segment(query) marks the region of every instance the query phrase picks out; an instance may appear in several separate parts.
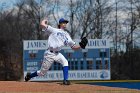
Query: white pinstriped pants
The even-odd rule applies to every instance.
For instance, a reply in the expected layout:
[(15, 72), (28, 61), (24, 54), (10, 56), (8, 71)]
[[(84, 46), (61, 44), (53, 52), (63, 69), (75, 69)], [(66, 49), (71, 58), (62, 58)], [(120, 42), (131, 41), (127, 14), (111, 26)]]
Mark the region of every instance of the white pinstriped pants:
[(46, 52), (45, 50), (43, 62), (40, 70), (37, 71), (37, 74), (40, 76), (45, 75), (45, 74), (49, 69), (54, 62), (58, 62), (59, 63), (64, 67), (64, 66), (68, 66), (68, 62), (64, 56), (60, 53), (59, 52), (57, 53), (53, 53), (48, 50)]

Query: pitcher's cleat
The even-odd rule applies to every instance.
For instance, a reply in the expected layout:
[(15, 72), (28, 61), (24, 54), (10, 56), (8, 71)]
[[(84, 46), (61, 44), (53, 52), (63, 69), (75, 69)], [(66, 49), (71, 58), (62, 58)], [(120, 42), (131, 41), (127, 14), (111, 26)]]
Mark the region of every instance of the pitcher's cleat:
[(29, 72), (28, 72), (25, 77), (25, 80), (26, 82), (30, 80), (31, 78), (30, 77), (31, 73)]
[(70, 85), (71, 84), (70, 81), (67, 80), (63, 80), (63, 85)]

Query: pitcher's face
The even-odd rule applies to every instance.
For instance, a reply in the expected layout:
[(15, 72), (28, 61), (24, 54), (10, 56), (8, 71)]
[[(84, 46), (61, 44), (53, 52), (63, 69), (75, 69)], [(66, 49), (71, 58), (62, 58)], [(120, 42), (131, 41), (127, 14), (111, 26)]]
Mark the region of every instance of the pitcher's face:
[(61, 29), (65, 29), (67, 25), (67, 23), (61, 23), (60, 26)]

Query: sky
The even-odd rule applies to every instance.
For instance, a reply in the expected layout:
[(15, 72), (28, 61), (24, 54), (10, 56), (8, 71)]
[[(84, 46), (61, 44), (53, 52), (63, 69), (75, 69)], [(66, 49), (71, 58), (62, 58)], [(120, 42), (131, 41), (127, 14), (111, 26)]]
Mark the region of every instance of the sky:
[[(18, 1), (20, 0), (0, 0), (0, 9), (5, 10), (7, 10), (13, 8), (14, 4)], [(108, 0), (111, 2), (108, 4), (112, 5), (113, 4), (115, 8), (115, 1), (120, 1), (122, 2), (118, 2), (118, 6), (122, 6), (122, 7), (121, 10), (122, 10), (123, 6), (124, 8), (124, 4), (125, 0)], [(122, 20), (124, 18), (125, 20), (125, 14), (122, 12), (124, 11), (119, 11), (118, 12), (119, 16), (120, 14), (119, 19), (121, 16)], [(41, 1), (39, 0), (35, 0), (39, 3)], [(138, 39), (137, 43), (139, 41)], [(65, 1), (66, 0), (64, 0), (64, 1)], [(127, 3), (127, 5), (128, 5), (128, 4)], [(114, 12), (115, 14), (115, 11)]]
[[(18, 1), (20, 0), (0, 0), (0, 9), (8, 10), (9, 9), (13, 8), (14, 4)], [(36, 0), (34, 1), (40, 2), (40, 0)]]
[[(18, 1), (20, 0), (0, 0), (0, 8), (4, 9), (8, 9), (13, 7), (14, 4)], [(110, 0), (110, 5), (116, 1), (117, 0)], [(37, 1), (38, 3), (42, 0), (34, 0)], [(64, 0), (64, 1), (65, 1), (66, 0)]]
[(13, 6), (16, 2), (16, 0), (0, 0), (0, 9), (2, 9), (6, 10), (12, 8)]

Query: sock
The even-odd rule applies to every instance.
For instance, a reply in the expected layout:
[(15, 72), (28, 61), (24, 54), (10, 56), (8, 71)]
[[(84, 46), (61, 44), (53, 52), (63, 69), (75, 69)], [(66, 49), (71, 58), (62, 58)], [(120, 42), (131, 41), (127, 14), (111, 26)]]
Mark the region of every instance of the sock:
[(33, 72), (35, 73), (31, 73), (30, 78), (32, 78), (38, 76), (37, 71)]
[(68, 80), (68, 66), (64, 66), (63, 69), (63, 74), (64, 80)]

